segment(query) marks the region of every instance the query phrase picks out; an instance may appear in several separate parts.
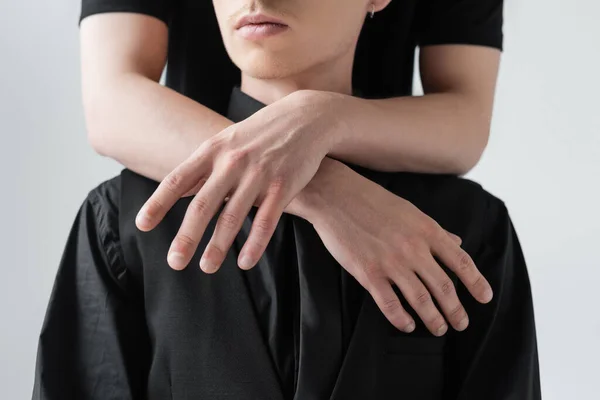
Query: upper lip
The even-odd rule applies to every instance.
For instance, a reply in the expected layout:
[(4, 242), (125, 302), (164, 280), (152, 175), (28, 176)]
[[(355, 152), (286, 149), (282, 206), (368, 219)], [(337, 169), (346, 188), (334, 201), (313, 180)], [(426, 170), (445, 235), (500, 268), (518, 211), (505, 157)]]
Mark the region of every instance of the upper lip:
[(239, 29), (243, 26), (250, 24), (271, 23), (275, 23), (279, 24), (286, 25), (283, 21), (266, 15), (261, 13), (256, 14), (247, 14), (238, 19), (237, 23), (235, 25), (235, 29)]

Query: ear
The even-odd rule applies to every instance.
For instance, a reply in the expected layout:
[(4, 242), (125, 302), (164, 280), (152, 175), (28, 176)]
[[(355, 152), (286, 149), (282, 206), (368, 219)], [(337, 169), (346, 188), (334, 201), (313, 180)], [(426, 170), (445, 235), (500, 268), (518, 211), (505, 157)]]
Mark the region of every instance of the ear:
[[(392, 0), (371, 0), (371, 4), (374, 4), (375, 6), (375, 12), (378, 12), (386, 8)], [(371, 7), (369, 3), (369, 10), (370, 8)]]

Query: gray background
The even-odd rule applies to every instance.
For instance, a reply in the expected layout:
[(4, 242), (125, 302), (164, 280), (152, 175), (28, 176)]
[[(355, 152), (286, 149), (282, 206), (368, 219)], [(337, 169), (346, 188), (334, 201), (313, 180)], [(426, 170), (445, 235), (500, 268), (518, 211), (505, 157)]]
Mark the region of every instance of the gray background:
[[(481, 162), (469, 177), (483, 184), (491, 192), (505, 200), (516, 225), (530, 271), (534, 293), (544, 396), (546, 400), (599, 399), (600, 319), (598, 292), (600, 288), (600, 264), (597, 253), (600, 246), (599, 186), (600, 177), (600, 77), (600, 3), (593, 0), (507, 0), (505, 8), (505, 45), (490, 143)], [(68, 233), (79, 205), (93, 187), (121, 171), (119, 163), (95, 154), (87, 141), (81, 107), (78, 29), (79, 0), (0, 0), (0, 209), (2, 225), (0, 232), (0, 399), (30, 399), (37, 339), (55, 274)]]

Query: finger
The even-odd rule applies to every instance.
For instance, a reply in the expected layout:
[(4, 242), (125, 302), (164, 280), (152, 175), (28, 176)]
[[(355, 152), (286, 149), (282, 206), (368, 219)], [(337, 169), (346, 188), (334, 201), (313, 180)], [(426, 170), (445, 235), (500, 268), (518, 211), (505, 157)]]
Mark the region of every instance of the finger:
[(467, 314), (457, 295), (455, 287), (452, 281), (429, 253), (428, 255), (420, 258), (417, 273), (429, 290), (437, 300), (447, 320), (453, 327), (456, 331), (462, 331), (467, 328), (469, 322)]
[(196, 185), (182, 195), (182, 198), (196, 195), (205, 183), (207, 179), (207, 176), (205, 176), (200, 178)]
[(459, 236), (452, 233), (446, 230), (444, 231), (460, 246), (462, 244), (462, 240)]
[(171, 245), (167, 259), (170, 266), (174, 269), (179, 270), (185, 268), (193, 256), (208, 224), (223, 203), (223, 199), (227, 192), (231, 188), (229, 184), (231, 180), (227, 175), (222, 175), (218, 178), (214, 173), (189, 204), (181, 226)]
[(212, 237), (206, 247), (202, 256), (202, 260), (209, 259), (208, 265), (212, 265), (214, 269), (210, 271), (204, 271), (212, 273), (216, 272), (222, 264), (228, 251), (240, 230), (243, 223), (254, 203), (254, 199), (259, 195), (260, 187), (255, 180), (247, 179), (235, 192), (227, 201), (225, 208), (221, 211)]
[(157, 188), (154, 192), (141, 208), (136, 217), (135, 223), (138, 228), (143, 231), (148, 231), (153, 229), (159, 223), (178, 200), (199, 186), (203, 186), (201, 179), (206, 180), (209, 170), (208, 158), (203, 156), (199, 151), (198, 155), (194, 154), (187, 160), (172, 171), (162, 180)]
[(258, 261), (264, 252), (273, 234), (285, 207), (285, 205), (279, 193), (269, 193), (259, 207), (252, 224), (251, 230), (247, 239), (239, 254), (238, 263), (239, 267), (245, 270), (251, 269)]
[(403, 307), (398, 297), (394, 291), (389, 281), (385, 279), (380, 278), (370, 282), (368, 289), (375, 302), (384, 315), (388, 320), (393, 325), (398, 329), (408, 333), (414, 331), (416, 325), (413, 319), (407, 311)]
[(456, 274), (476, 300), (482, 303), (488, 303), (493, 298), (493, 293), (491, 287), (488, 282), (475, 265), (472, 259), (468, 253), (449, 239), (448, 235), (440, 235), (440, 240), (436, 241), (431, 250), (434, 255), (440, 258), (441, 262), (456, 273)]
[(436, 336), (443, 336), (447, 331), (447, 325), (442, 315), (434, 304), (430, 293), (423, 283), (419, 279), (413, 271), (409, 271), (405, 274), (396, 268), (397, 273), (390, 277), (398, 287), (408, 302), (424, 323), (430, 332)]

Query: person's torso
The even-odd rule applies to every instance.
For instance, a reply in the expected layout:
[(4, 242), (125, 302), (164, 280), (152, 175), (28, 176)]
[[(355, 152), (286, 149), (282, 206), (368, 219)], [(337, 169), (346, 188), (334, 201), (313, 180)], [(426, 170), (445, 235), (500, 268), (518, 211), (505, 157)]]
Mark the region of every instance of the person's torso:
[[(251, 211), (217, 274), (205, 274), (198, 266), (199, 259), (214, 230), (218, 215), (212, 218), (188, 267), (182, 271), (172, 271), (165, 260), (168, 248), (179, 228), (192, 197), (181, 198), (156, 228), (149, 232), (139, 232), (134, 223), (136, 213), (159, 184), (125, 168), (120, 175), (119, 229), (126, 265), (133, 281), (141, 289), (152, 350), (152, 360), (148, 378), (149, 399), (186, 399), (210, 397), (216, 399), (252, 399), (256, 398), (291, 399), (274, 361), (274, 345), (287, 352), (292, 363), (291, 375), (295, 399), (310, 398), (344, 399), (356, 395), (366, 398), (376, 393), (379, 399), (393, 399), (399, 390), (430, 400), (440, 400), (444, 382), (445, 343), (454, 333), (438, 338), (428, 333), (416, 314), (417, 330), (411, 336), (398, 331), (384, 317), (369, 294), (330, 255), (311, 224), (296, 216), (285, 214), (258, 265), (248, 272), (237, 267), (237, 256), (248, 235), (255, 211)], [(487, 199), (493, 197), (474, 182), (456, 177), (403, 173), (384, 173), (368, 170), (370, 177), (394, 193), (410, 201), (445, 227), (463, 238), (463, 248), (473, 255), (481, 245), (480, 234), (487, 210)], [(299, 287), (279, 287), (266, 298), (282, 300), (292, 295), (291, 303), (282, 303), (278, 310), (290, 315), (291, 333), (301, 340), (292, 340), (290, 345), (266, 340), (261, 321), (271, 319), (275, 312), (255, 307), (256, 294), (249, 290), (245, 274), (269, 270), (286, 269), (300, 277), (290, 281)], [(320, 359), (332, 364), (317, 374), (310, 373), (324, 367)], [(401, 375), (390, 375), (392, 370)]]

